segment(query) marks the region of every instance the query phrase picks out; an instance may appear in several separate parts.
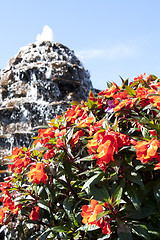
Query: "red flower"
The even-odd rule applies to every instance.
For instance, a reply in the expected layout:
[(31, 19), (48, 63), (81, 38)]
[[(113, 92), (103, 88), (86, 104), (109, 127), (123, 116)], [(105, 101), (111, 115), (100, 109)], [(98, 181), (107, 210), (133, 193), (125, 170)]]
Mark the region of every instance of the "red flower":
[(57, 128), (53, 127), (50, 127), (52, 128), (43, 129), (39, 129), (39, 132), (38, 137), (40, 138), (44, 138), (48, 137), (53, 138), (55, 137), (55, 129)]
[(56, 147), (59, 148), (63, 147), (64, 145), (65, 147), (65, 141), (62, 137), (62, 139), (58, 138), (57, 141)]
[(3, 219), (4, 221), (5, 215), (6, 207), (2, 207), (4, 208), (0, 208), (0, 224), (3, 224)]
[(144, 78), (145, 75), (146, 77), (146, 73), (145, 73), (143, 74), (142, 74), (139, 76), (135, 78), (134, 77), (134, 81), (138, 81)]
[(49, 150), (43, 155), (43, 156), (45, 160), (50, 159), (55, 156), (55, 153), (53, 149)]
[(136, 151), (137, 149), (136, 156), (137, 154), (137, 159), (140, 160), (144, 163), (145, 163), (153, 159), (154, 158), (158, 158), (158, 155), (157, 151), (160, 146), (160, 141), (156, 140), (154, 138), (148, 142), (146, 141), (138, 141), (136, 145), (135, 146)]
[(131, 108), (135, 105), (134, 104), (137, 100), (137, 98), (133, 98), (135, 99), (125, 99), (120, 102), (119, 103), (113, 110), (114, 110), (114, 112), (120, 111), (123, 107), (127, 108), (127, 107)]
[(30, 156), (30, 152), (29, 150), (25, 151), (24, 151), (20, 148), (21, 149), (15, 148), (14, 148), (12, 152), (12, 158), (13, 158), (12, 162), (14, 162), (14, 164), (10, 164), (8, 165), (8, 169), (9, 171), (13, 171), (17, 173), (21, 173), (23, 169), (27, 167), (31, 161)]
[(96, 221), (97, 215), (102, 212), (103, 212), (103, 206), (99, 204), (97, 200), (92, 199), (90, 202), (91, 206), (86, 205), (82, 206), (82, 210), (81, 214), (82, 218), (83, 216), (82, 223), (90, 225), (92, 225), (94, 224), (98, 226), (102, 229), (103, 234), (108, 235), (111, 233), (110, 222), (112, 221), (111, 219), (107, 217), (103, 218), (103, 217)]
[(82, 130), (77, 131), (75, 134), (74, 133), (71, 140), (70, 143), (72, 147), (76, 147), (75, 146), (78, 142), (81, 136), (82, 137), (84, 135), (84, 131)]
[(111, 229), (109, 221), (110, 223), (110, 218), (109, 220), (106, 216), (105, 220), (104, 218), (100, 218), (96, 223), (96, 225), (100, 227), (101, 228), (104, 235), (108, 235), (111, 234)]
[(111, 87), (106, 89), (107, 90), (102, 91), (98, 94), (99, 96), (102, 95), (106, 97), (107, 98), (109, 98), (113, 96), (115, 92), (116, 93), (118, 90), (119, 92), (119, 89), (117, 85), (113, 82)]
[(45, 164), (40, 162), (36, 163), (37, 164), (33, 163), (32, 166), (31, 168), (30, 166), (30, 171), (27, 175), (29, 183), (30, 182), (32, 182), (38, 184), (41, 182), (45, 184), (47, 183), (48, 176), (47, 175), (44, 170), (45, 166)]
[(106, 164), (110, 162), (110, 161), (114, 161), (113, 157), (114, 153), (117, 153), (119, 148), (123, 147), (125, 145), (130, 145), (130, 140), (128, 136), (124, 134), (118, 133), (120, 132), (108, 131), (102, 131), (104, 132), (99, 131), (94, 134), (93, 139), (89, 140), (87, 145), (90, 154), (94, 154), (94, 158), (97, 159), (97, 165), (102, 169), (105, 171), (106, 169)]
[(10, 195), (8, 189), (12, 187), (12, 185), (10, 181), (6, 182), (0, 182), (0, 186), (1, 184), (0, 190), (1, 190), (3, 194), (5, 194), (9, 196)]
[(81, 215), (83, 218), (82, 222), (85, 224), (94, 224), (96, 223), (96, 219), (97, 215), (101, 212), (103, 212), (103, 208), (102, 205), (98, 204), (98, 201), (93, 199), (90, 202), (91, 206), (86, 205), (82, 206), (82, 211)]
[(92, 125), (90, 124), (94, 121), (94, 117), (88, 117), (84, 119), (79, 121), (77, 125), (78, 127), (82, 127), (82, 128)]
[(159, 170), (160, 168), (160, 162), (159, 162), (155, 165), (154, 170)]
[(35, 206), (36, 207), (33, 207), (31, 212), (29, 216), (29, 219), (33, 221), (36, 221), (39, 217), (39, 207)]
[(103, 128), (103, 124), (105, 120), (104, 119), (100, 119), (102, 120), (95, 122), (95, 124), (94, 125), (90, 125), (89, 132), (89, 134), (90, 136), (94, 134), (99, 130), (102, 128)]
[(79, 117), (81, 117), (84, 113), (84, 111), (79, 107), (81, 106), (75, 106), (73, 105), (72, 107), (68, 109), (65, 115), (66, 121), (70, 123), (71, 124), (75, 123), (75, 120)]

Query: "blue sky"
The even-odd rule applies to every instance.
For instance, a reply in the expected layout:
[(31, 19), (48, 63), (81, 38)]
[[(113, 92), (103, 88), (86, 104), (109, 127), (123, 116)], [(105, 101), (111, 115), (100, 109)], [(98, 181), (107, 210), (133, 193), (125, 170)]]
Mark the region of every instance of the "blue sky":
[(128, 78), (131, 80), (141, 74), (146, 73), (147, 75), (154, 74), (160, 77), (160, 1), (158, 0), (104, 0), (13, 0), (1, 1), (0, 28), (1, 33), (0, 38), (0, 69), (4, 68), (11, 57), (18, 53), (20, 47), (27, 45), (36, 41), (37, 34), (41, 33), (46, 24), (53, 30), (55, 41), (63, 44), (76, 52), (81, 58), (85, 67), (90, 73), (92, 82), (94, 87), (102, 90), (106, 88), (106, 81), (113, 81), (120, 85), (120, 80), (119, 75), (125, 79)]

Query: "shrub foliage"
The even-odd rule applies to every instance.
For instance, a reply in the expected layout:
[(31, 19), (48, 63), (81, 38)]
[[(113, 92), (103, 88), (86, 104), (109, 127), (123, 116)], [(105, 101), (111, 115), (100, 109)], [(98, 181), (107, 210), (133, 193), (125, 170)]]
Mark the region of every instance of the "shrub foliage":
[(57, 116), (49, 122), (48, 126), (39, 129), (38, 136), (34, 138), (32, 146), (28, 148), (24, 147), (14, 148), (11, 156), (7, 157), (9, 163), (8, 168), (9, 176), (2, 181), (0, 188), (2, 192), (0, 214), (0, 222), (6, 230), (7, 239), (41, 239), (71, 239), (75, 240), (82, 239), (113, 239), (127, 240), (136, 239), (160, 239), (160, 136), (160, 79), (152, 75), (146, 78), (144, 74), (130, 82), (122, 80), (122, 87), (118, 86), (114, 83), (108, 83), (108, 88), (96, 95), (90, 92), (87, 102), (82, 101), (81, 103), (73, 102), (70, 108), (61, 116)]

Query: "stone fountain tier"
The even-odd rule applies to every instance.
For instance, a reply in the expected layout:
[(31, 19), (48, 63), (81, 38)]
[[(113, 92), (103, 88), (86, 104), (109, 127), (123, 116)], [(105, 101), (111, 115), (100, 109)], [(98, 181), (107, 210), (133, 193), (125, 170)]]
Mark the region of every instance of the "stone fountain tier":
[(40, 125), (46, 125), (48, 121), (55, 117), (56, 114), (62, 114), (67, 108), (72, 100), (79, 101), (87, 99), (90, 89), (94, 92), (89, 73), (83, 66), (72, 50), (59, 43), (46, 41), (34, 43), (20, 49), (19, 53), (14, 57), (10, 59), (9, 64), (5, 69), (2, 69), (0, 77), (1, 80), (0, 85), (0, 161), (9, 153), (14, 146), (29, 146), (31, 143), (31, 139), (35, 128)]
[(37, 131), (36, 126), (46, 125), (52, 118), (63, 113), (69, 106), (69, 102), (64, 100), (56, 101), (49, 103), (43, 100), (39, 100), (35, 101), (33, 98), (27, 97), (22, 97), (20, 98), (16, 98), (8, 99), (0, 103), (1, 107), (0, 108), (0, 159), (3, 159), (4, 155), (10, 154), (10, 151), (13, 146), (21, 146), (25, 145), (27, 148), (31, 143), (31, 139), (35, 132), (35, 135)]
[(93, 87), (90, 78), (89, 72), (85, 70), (82, 64), (72, 51), (63, 45), (62, 44), (46, 41), (48, 42), (37, 43), (31, 44), (25, 47), (21, 48), (20, 52), (14, 57), (10, 59), (9, 64), (5, 69), (2, 69), (1, 78), (2, 95), (2, 99), (16, 97), (27, 96), (35, 94), (34, 98), (42, 98), (47, 101), (60, 100), (64, 99), (67, 95), (69, 93), (73, 92), (78, 100), (87, 98), (89, 89), (93, 89)]

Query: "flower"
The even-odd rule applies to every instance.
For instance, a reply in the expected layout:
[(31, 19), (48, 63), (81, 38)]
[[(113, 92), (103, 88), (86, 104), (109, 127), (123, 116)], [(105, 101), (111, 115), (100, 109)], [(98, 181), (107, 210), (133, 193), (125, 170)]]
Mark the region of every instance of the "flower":
[[(65, 115), (66, 121), (71, 124), (75, 123), (75, 122), (78, 117), (81, 117), (85, 114), (83, 113), (87, 114), (79, 107), (81, 106), (77, 106), (73, 105), (72, 107), (68, 109)], [(87, 118), (87, 115), (86, 116)]]
[(84, 119), (79, 121), (77, 125), (78, 127), (82, 127), (82, 128), (92, 125), (90, 124), (94, 121), (94, 117), (88, 117)]
[(33, 221), (36, 221), (39, 217), (39, 207), (35, 206), (36, 207), (33, 207), (31, 212), (29, 216), (29, 219)]
[(153, 96), (149, 97), (150, 100), (153, 105), (153, 106), (157, 107), (158, 110), (160, 110), (160, 93), (159, 96)]
[(146, 73), (143, 74), (142, 74), (139, 76), (134, 78), (134, 81), (138, 81), (144, 78), (145, 75), (146, 77)]
[(103, 234), (108, 235), (112, 232), (111, 231), (110, 223), (112, 220), (110, 218), (106, 217), (105, 218), (103, 217), (96, 221), (97, 217), (98, 214), (102, 212), (103, 212), (103, 206), (99, 204), (97, 200), (93, 199), (90, 202), (90, 206), (86, 205), (83, 205), (82, 208), (81, 216), (83, 217), (82, 222), (82, 223), (86, 224), (91, 225), (95, 224), (96, 225), (102, 229)]
[(32, 167), (30, 167), (30, 171), (27, 175), (29, 183), (30, 182), (32, 182), (38, 184), (41, 182), (45, 184), (47, 183), (48, 176), (47, 175), (44, 170), (45, 166), (45, 164), (40, 162), (36, 163), (32, 163)]
[(3, 224), (3, 219), (4, 221), (5, 215), (6, 207), (2, 207), (4, 208), (0, 208), (0, 224)]
[(111, 234), (111, 230), (110, 223), (108, 222), (112, 221), (110, 219), (106, 217), (107, 218), (100, 218), (96, 223), (96, 225), (100, 227), (102, 229), (102, 233), (105, 235), (107, 235)]
[(48, 150), (46, 153), (45, 152), (43, 156), (45, 160), (50, 159), (55, 156), (55, 154), (54, 149), (50, 149), (52, 150)]
[(133, 98), (135, 99), (125, 99), (120, 102), (119, 103), (114, 109), (114, 112), (120, 111), (123, 107), (127, 108), (128, 106), (130, 108), (134, 106), (134, 104), (137, 100), (137, 98)]
[(78, 142), (81, 136), (82, 137), (84, 135), (84, 131), (82, 130), (77, 131), (75, 134), (74, 133), (71, 140), (70, 143), (72, 147), (76, 147), (75, 146)]
[(157, 151), (160, 146), (160, 141), (156, 140), (154, 138), (148, 142), (146, 141), (138, 141), (136, 145), (134, 146), (137, 151), (136, 150), (137, 159), (143, 161), (141, 162), (145, 163), (153, 159), (153, 158), (157, 158), (158, 156), (158, 155)]
[(89, 140), (87, 146), (88, 149), (90, 154), (94, 154), (94, 158), (97, 159), (97, 165), (102, 169), (105, 171), (106, 169), (106, 164), (110, 162), (110, 161), (114, 161), (113, 155), (119, 151), (117, 150), (125, 145), (129, 146), (130, 144), (130, 140), (128, 136), (124, 134), (117, 132), (107, 130), (105, 131), (98, 131), (94, 134), (93, 139)]
[(14, 162), (13, 164), (9, 164), (8, 166), (8, 170), (12, 172), (14, 171), (16, 173), (21, 173), (23, 169), (27, 167), (31, 161), (30, 155), (30, 151), (29, 150), (25, 151), (20, 148), (21, 149), (15, 148), (14, 148), (12, 152), (12, 158), (13, 158), (12, 162)]
[(96, 219), (97, 215), (101, 212), (103, 212), (103, 208), (102, 205), (98, 204), (98, 201), (93, 199), (90, 202), (91, 206), (85, 205), (82, 206), (82, 210), (81, 215), (83, 218), (82, 222), (85, 224), (91, 225), (89, 224), (94, 224), (96, 223)]
[(54, 138), (55, 136), (55, 129), (57, 128), (53, 127), (50, 127), (52, 128), (43, 129), (39, 129), (39, 132), (38, 137), (41, 138), (49, 138), (47, 137)]
[(159, 170), (160, 168), (160, 162), (159, 162), (155, 165), (154, 170)]
[(106, 110), (105, 108), (105, 112), (113, 112), (113, 108), (117, 107), (116, 106), (114, 103), (114, 100), (108, 100), (107, 103), (108, 106)]
[(115, 92), (116, 93), (118, 90), (119, 92), (119, 87), (113, 82), (111, 87), (106, 89), (106, 90), (100, 92), (98, 95), (101, 96), (101, 95), (107, 97), (105, 98), (109, 98), (113, 96)]
[(8, 188), (9, 190), (12, 186), (11, 182), (9, 181), (7, 182), (0, 182), (0, 190), (1, 190), (3, 194), (5, 194), (9, 196), (9, 193)]

